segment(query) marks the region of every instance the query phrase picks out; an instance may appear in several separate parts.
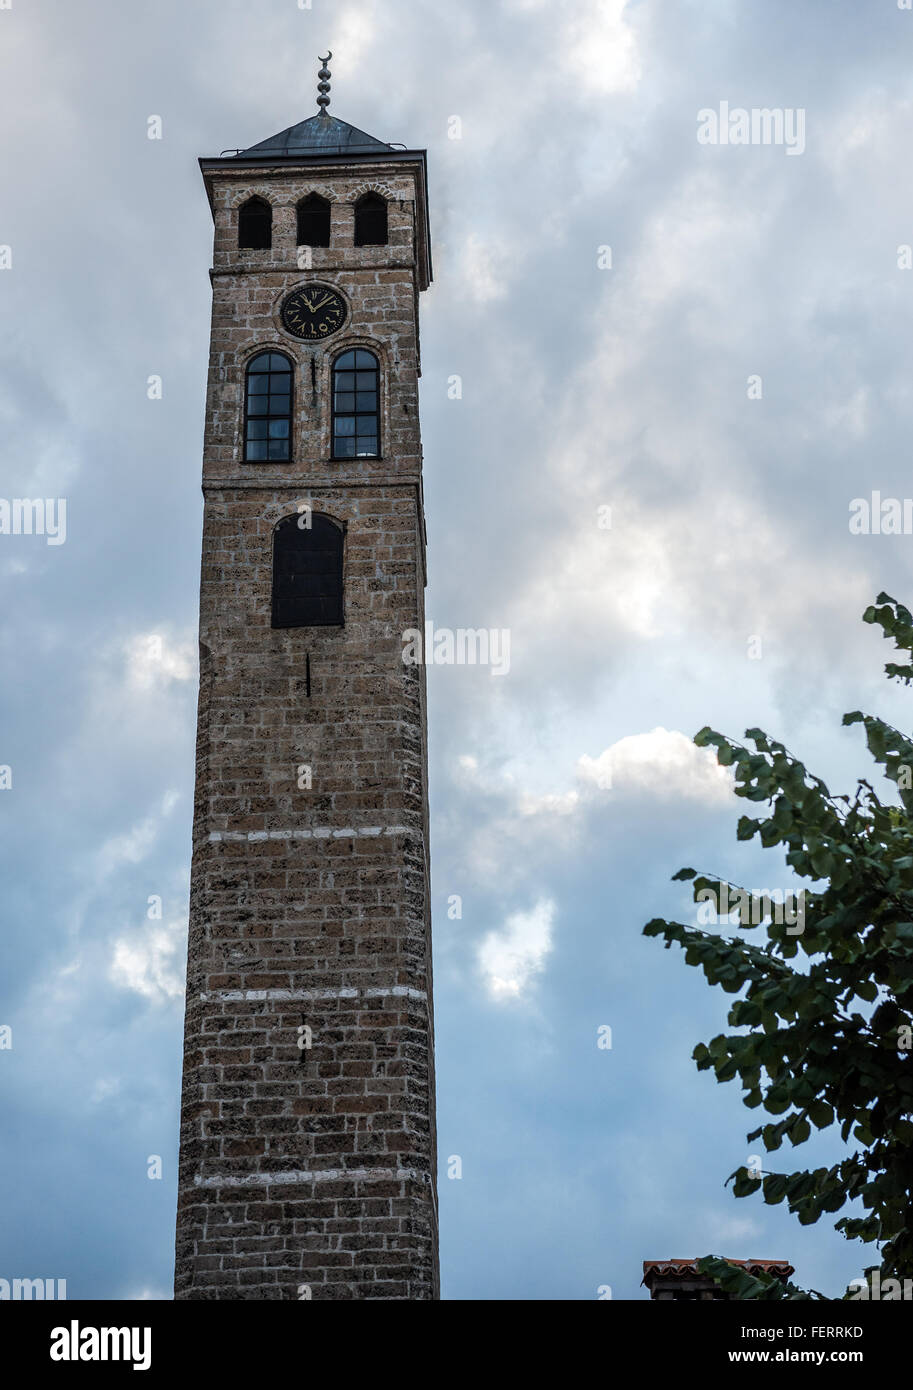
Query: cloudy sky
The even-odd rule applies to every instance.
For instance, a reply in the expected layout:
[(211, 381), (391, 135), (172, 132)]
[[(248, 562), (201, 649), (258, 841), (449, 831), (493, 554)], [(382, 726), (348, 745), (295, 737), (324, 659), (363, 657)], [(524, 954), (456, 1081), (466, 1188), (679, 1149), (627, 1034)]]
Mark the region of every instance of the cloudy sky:
[[(913, 196), (907, 175), (913, 120), (913, 12), (880, 0), (311, 0), (14, 1), (0, 5), (0, 359), (2, 496), (67, 498), (67, 540), (0, 534), (2, 669), (0, 763), (12, 768), (12, 788), (0, 792), (3, 947), (0, 1023), (12, 1027), (13, 1049), (0, 1051), (1, 1277), (66, 1277), (71, 1298), (170, 1297), (194, 741), (202, 426), (209, 329), (211, 220), (195, 158), (256, 142), (315, 111), (316, 55), (333, 49), (333, 113), (383, 139), (428, 149), (436, 281), (423, 300), (423, 407), (430, 570), (428, 613), (437, 626), (509, 628), (511, 671), (439, 666), (428, 671), (443, 1293), (456, 1299), (638, 1298), (643, 1259), (708, 1254), (791, 1259), (800, 1282), (837, 1295), (867, 1260), (839, 1236), (724, 1189), (757, 1117), (689, 1060), (694, 1044), (722, 1030), (728, 999), (640, 929), (652, 916), (694, 913), (673, 873), (685, 863), (759, 887), (789, 886), (781, 859), (734, 841), (739, 802), (690, 738), (706, 722), (735, 735), (758, 723), (799, 753), (839, 792), (871, 769), (858, 729), (841, 730), (841, 713), (861, 706), (909, 728), (910, 698), (884, 682), (885, 643), (859, 617), (881, 588), (910, 603), (910, 536), (850, 533), (852, 499), (909, 495), (913, 391)], [(700, 143), (700, 112), (720, 105), (804, 112), (804, 146)], [(843, 1151), (838, 1137), (822, 1136), (797, 1155), (829, 1163)], [(162, 1180), (147, 1177), (149, 1155), (162, 1156)], [(149, 376), (162, 377), (162, 400), (147, 399)]]

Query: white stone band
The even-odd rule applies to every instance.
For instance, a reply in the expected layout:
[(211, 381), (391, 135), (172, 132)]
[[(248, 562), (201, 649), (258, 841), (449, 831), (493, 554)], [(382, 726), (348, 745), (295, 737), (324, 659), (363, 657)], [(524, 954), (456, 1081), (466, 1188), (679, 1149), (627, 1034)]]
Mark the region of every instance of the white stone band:
[(280, 1186), (329, 1181), (365, 1182), (378, 1181), (415, 1181), (425, 1183), (431, 1182), (429, 1176), (415, 1169), (360, 1169), (354, 1170), (336, 1169), (271, 1173), (255, 1173), (247, 1175), (216, 1175), (205, 1177), (198, 1174), (194, 1176), (194, 1186), (208, 1188), (230, 1188), (252, 1186)]
[(201, 993), (199, 997), (202, 1002), (212, 1003), (271, 1002), (306, 1002), (335, 999), (344, 999), (400, 997), (427, 1003), (427, 991), (402, 986), (390, 987), (376, 987), (360, 990), (351, 986), (338, 989), (308, 990), (278, 989), (242, 991), (218, 991), (210, 993)]
[(371, 827), (335, 829), (331, 827), (316, 827), (312, 829), (303, 829), (248, 832), (216, 831), (210, 832), (208, 838), (210, 843), (217, 843), (223, 841), (237, 842), (288, 841), (294, 839), (319, 839), (365, 837), (378, 837), (382, 835), (394, 835), (421, 834), (420, 830), (403, 826)]

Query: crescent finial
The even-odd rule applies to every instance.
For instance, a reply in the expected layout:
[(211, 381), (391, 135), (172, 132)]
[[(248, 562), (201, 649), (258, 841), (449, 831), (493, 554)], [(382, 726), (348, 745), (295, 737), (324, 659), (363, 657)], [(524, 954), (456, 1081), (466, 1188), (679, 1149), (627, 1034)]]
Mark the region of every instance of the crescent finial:
[(333, 56), (332, 51), (328, 51), (327, 57), (318, 57), (322, 65), (319, 74), (317, 105), (321, 108), (321, 112), (325, 114), (327, 108), (330, 104), (330, 80), (331, 74), (327, 65)]

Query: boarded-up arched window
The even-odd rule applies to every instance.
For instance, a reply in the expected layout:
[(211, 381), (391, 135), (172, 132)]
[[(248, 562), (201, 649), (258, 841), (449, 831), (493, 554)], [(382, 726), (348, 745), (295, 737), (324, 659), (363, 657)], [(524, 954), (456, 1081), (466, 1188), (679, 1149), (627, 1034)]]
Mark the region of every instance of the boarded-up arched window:
[(331, 204), (317, 194), (311, 194), (297, 205), (297, 242), (298, 246), (330, 247), (331, 215)]
[(252, 197), (240, 208), (238, 223), (238, 244), (240, 249), (270, 249), (272, 238), (272, 209), (269, 203), (258, 197)]
[(282, 519), (274, 529), (272, 612), (272, 627), (281, 629), (316, 626), (343, 626), (343, 549), (344, 533), (341, 525), (325, 514), (304, 512)]
[(355, 246), (387, 245), (388, 241), (388, 221), (387, 202), (377, 193), (368, 193), (359, 199), (355, 206)]

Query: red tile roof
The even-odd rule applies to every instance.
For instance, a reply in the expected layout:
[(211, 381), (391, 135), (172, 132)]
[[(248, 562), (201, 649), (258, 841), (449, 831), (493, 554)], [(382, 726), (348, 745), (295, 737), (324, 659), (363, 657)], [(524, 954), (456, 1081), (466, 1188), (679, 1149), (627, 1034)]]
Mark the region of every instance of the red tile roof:
[[(643, 1261), (644, 1283), (648, 1276), (684, 1277), (697, 1274), (697, 1259), (672, 1259)], [(763, 1272), (772, 1273), (780, 1277), (789, 1278), (795, 1271), (788, 1261), (779, 1260), (750, 1259), (746, 1260), (731, 1259), (729, 1263), (745, 1269), (752, 1274)]]

